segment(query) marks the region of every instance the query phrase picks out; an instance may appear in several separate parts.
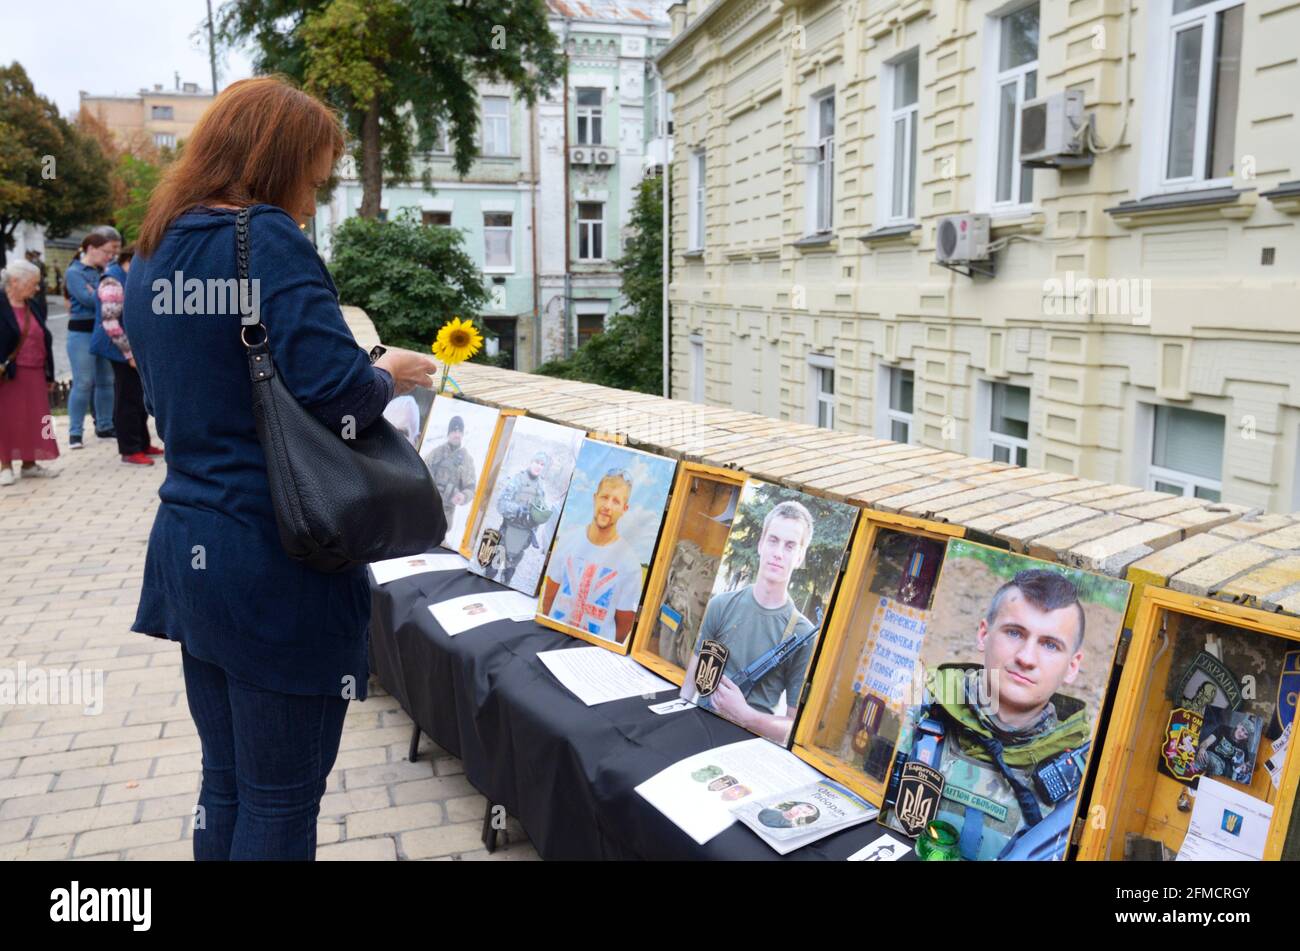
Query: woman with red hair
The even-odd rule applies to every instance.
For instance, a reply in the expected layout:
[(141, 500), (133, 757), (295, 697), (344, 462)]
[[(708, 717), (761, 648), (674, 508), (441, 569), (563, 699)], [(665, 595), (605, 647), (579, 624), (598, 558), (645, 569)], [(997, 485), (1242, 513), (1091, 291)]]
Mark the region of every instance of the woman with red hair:
[(372, 364), (344, 323), (331, 277), (302, 229), (345, 146), (339, 120), (323, 103), (276, 77), (235, 82), (220, 94), (198, 122), (181, 155), (151, 198), (126, 286), (124, 322), (147, 402), (163, 441), (168, 469), (147, 553), (142, 594), (133, 630), (180, 641), (187, 698), (202, 745), (203, 775), (194, 840), (195, 859), (312, 859), (315, 853), (318, 806), (337, 753), (348, 700), (366, 698), (369, 589), (365, 568), (322, 574), (287, 556), (279, 540), (263, 453), (254, 424), (248, 364), (242, 342), (236, 256), (236, 215), (248, 210), (250, 299), (260, 312), (276, 372), (299, 403), (342, 437), (377, 420), (393, 394), (432, 384), (433, 358), (391, 348)]

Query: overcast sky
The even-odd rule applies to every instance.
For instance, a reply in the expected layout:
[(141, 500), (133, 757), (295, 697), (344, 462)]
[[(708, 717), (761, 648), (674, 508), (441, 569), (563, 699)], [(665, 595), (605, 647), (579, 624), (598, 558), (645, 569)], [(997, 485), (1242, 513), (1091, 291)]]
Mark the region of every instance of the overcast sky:
[[(21, 62), (40, 94), (53, 100), (65, 116), (76, 115), (79, 89), (95, 94), (135, 94), (160, 82), (166, 89), (174, 89), (176, 71), (183, 82), (195, 82), (206, 92), (211, 88), (205, 23), (207, 14), (204, 0), (0, 0), (0, 63)], [(218, 56), (218, 81), (221, 87), (252, 74), (251, 58), (241, 50)], [(214, 12), (222, 0), (213, 0)]]

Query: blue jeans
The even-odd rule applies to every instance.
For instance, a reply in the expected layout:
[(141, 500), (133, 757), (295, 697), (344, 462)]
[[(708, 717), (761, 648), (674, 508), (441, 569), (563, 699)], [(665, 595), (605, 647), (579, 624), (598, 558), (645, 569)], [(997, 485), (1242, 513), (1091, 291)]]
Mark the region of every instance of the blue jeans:
[(202, 744), (202, 781), (193, 839), (194, 860), (314, 860), (320, 801), (337, 755), (348, 701), (342, 697), (289, 695), (266, 690), (230, 676), (218, 666), (193, 658), (182, 646), (182, 664), (189, 707)]
[(70, 437), (83, 435), (84, 416), (90, 408), (93, 396), (94, 417), (97, 430), (106, 431), (113, 429), (114, 378), (111, 361), (90, 352), (92, 332), (68, 331), (67, 336), (67, 352), (73, 376), (68, 402)]

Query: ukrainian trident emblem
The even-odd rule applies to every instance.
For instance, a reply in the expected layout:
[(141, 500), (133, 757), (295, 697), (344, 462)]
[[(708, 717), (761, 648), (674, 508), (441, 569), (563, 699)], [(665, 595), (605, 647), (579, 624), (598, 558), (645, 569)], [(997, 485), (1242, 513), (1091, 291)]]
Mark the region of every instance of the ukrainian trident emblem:
[(721, 681), (730, 650), (718, 641), (706, 640), (701, 647), (695, 674), (695, 686), (701, 696), (709, 696), (716, 690)]

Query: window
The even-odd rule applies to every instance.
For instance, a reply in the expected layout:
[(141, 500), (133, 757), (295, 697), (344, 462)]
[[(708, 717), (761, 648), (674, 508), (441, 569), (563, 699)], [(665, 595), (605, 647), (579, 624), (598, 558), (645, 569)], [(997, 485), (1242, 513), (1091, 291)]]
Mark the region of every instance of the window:
[(509, 101), (508, 97), (484, 96), (482, 104), (483, 119), (482, 131), (483, 154), (501, 156), (510, 155), (509, 114)]
[(578, 259), (583, 260), (603, 260), (603, 202), (578, 202)]
[(889, 87), (886, 93), (890, 107), (884, 112), (886, 124), (884, 139), (887, 175), (888, 207), (885, 220), (891, 224), (915, 220), (915, 180), (917, 157), (917, 131), (919, 88), (919, 53), (913, 52), (889, 67)]
[(513, 242), (512, 213), (484, 213), (485, 269), (506, 270), (513, 270)]
[(601, 313), (578, 313), (577, 318), (577, 327), (578, 345), (581, 346), (598, 334), (603, 333), (605, 320), (605, 315)]
[(441, 226), (446, 227), (451, 225), (451, 211), (422, 211), (421, 216), (422, 224), (426, 226)]
[(1162, 183), (1173, 185), (1232, 178), (1234, 170), (1234, 149), (1241, 64), (1240, 59), (1245, 6), (1238, 0), (1173, 0), (1167, 51), (1167, 113), (1165, 119)]
[(692, 154), (689, 169), (690, 202), (688, 206), (688, 250), (700, 250), (704, 248), (705, 227), (705, 181), (706, 163), (704, 150)]
[(170, 121), (174, 119), (174, 111), (173, 106), (151, 105), (151, 120)]
[(176, 137), (174, 133), (153, 133), (153, 140), (156, 147), (163, 148), (174, 148), (176, 144)]
[(996, 106), (994, 139), (996, 146), (994, 177), (993, 207), (1014, 207), (1032, 202), (1032, 169), (1023, 169), (1019, 161), (1020, 141), (1020, 110), (1023, 103), (1037, 96), (1039, 9), (1035, 3), (1001, 17), (996, 20), (996, 71), (992, 100)]
[(812, 105), (812, 134), (816, 156), (811, 169), (811, 196), (813, 233), (831, 232), (833, 221), (834, 144), (835, 122), (835, 100), (833, 91), (814, 99)]
[(446, 154), (450, 152), (448, 128), (444, 123), (438, 122), (435, 129), (432, 147), (433, 152), (439, 154)]
[(576, 95), (577, 145), (603, 145), (602, 128), (603, 89), (598, 88), (589, 88), (577, 87)]
[(1011, 463), (1017, 466), (1027, 466), (1030, 390), (1026, 388), (998, 382), (991, 385), (991, 410), (989, 422), (989, 440), (991, 457), (994, 461)]
[(809, 360), (809, 368), (811, 388), (810, 421), (821, 428), (833, 429), (835, 420), (835, 376), (833, 359), (825, 357), (811, 356)]
[(913, 371), (899, 368), (886, 367), (886, 410), (882, 437), (901, 443), (910, 443), (913, 419), (913, 409), (914, 375)]
[(1151, 463), (1148, 476), (1148, 486), (1151, 490), (1219, 502), (1222, 488), (1221, 478), (1225, 431), (1225, 419), (1221, 415), (1168, 406), (1156, 406), (1154, 414)]

